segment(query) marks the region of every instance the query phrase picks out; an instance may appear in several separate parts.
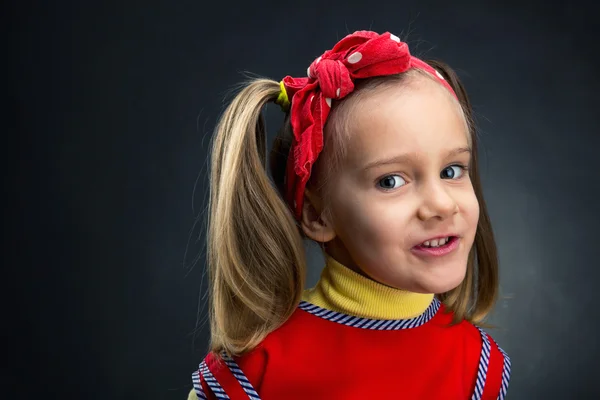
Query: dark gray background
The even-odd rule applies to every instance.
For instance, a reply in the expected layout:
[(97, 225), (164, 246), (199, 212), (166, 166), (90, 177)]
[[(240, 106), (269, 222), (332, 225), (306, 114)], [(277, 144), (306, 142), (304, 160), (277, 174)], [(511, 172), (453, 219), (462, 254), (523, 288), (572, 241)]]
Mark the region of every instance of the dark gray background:
[[(207, 327), (195, 323), (205, 317), (203, 273), (203, 221), (194, 227), (194, 219), (204, 210), (207, 186), (206, 165), (211, 130), (222, 108), (224, 95), (241, 79), (243, 70), (280, 80), (284, 75), (303, 76), (309, 63), (346, 34), (361, 29), (392, 32), (409, 42), (414, 54), (445, 60), (460, 73), (475, 107), (481, 134), (483, 183), (500, 250), (502, 295), (491, 320), (500, 327), (491, 333), (512, 357), (513, 371), (509, 399), (581, 399), (599, 396), (597, 309), (595, 298), (600, 266), (598, 259), (598, 105), (598, 10), (581, 2), (559, 5), (523, 2), (495, 6), (482, 2), (327, 2), (203, 2), (199, 1), (59, 2), (20, 1), (8, 6), (3, 32), (8, 31), (5, 122), (2, 150), (5, 174), (4, 243), (4, 335), (8, 350), (0, 390), (15, 390), (11, 398), (107, 398), (184, 399), (191, 386), (190, 375), (206, 352)], [(312, 247), (309, 283), (314, 283), (323, 262)], [(268, 127), (274, 132), (282, 117), (275, 107), (268, 107)]]

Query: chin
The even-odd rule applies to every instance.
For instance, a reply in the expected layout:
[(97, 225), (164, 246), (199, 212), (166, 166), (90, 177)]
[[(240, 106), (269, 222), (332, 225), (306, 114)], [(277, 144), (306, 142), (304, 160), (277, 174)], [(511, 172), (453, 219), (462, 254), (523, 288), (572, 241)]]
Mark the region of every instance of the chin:
[(423, 289), (426, 289), (426, 293), (440, 294), (448, 292), (458, 287), (464, 280), (466, 273), (466, 268), (462, 268), (462, 269), (451, 275), (439, 276), (435, 276), (426, 282), (423, 282)]

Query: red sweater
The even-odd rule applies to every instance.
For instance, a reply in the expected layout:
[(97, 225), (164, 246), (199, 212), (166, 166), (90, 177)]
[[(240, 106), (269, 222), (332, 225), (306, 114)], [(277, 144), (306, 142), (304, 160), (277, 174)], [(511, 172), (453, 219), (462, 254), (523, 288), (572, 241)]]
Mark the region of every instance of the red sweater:
[(267, 400), (284, 399), (399, 399), (504, 399), (510, 378), (510, 359), (484, 331), (465, 321), (451, 326), (452, 315), (435, 299), (423, 314), (411, 319), (381, 320), (355, 317), (335, 311), (328, 310), (304, 301), (286, 323), (268, 336), (256, 349), (238, 358), (209, 354), (193, 375), (194, 388), (199, 399)]

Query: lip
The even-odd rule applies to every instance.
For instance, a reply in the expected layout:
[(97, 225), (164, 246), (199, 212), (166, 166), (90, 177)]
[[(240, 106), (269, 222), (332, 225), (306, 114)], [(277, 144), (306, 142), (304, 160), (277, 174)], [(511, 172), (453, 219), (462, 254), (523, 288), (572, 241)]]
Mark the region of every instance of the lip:
[[(413, 247), (411, 250), (412, 253), (422, 258), (432, 258), (445, 256), (455, 252), (458, 247), (460, 243), (461, 238), (456, 235), (447, 235), (453, 237), (449, 242), (442, 246), (433, 248), (423, 247), (419, 245)], [(443, 238), (448, 236), (440, 236)]]

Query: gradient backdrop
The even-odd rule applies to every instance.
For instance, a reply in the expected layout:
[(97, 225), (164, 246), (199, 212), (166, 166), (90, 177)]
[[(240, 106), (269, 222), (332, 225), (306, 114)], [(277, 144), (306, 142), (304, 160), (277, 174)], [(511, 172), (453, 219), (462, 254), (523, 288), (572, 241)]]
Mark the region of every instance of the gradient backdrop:
[[(545, 5), (524, 1), (495, 6), (488, 2), (353, 1), (325, 2), (204, 2), (200, 1), (56, 2), (19, 1), (7, 6), (8, 70), (3, 88), (8, 98), (2, 149), (6, 175), (4, 221), (5, 313), (8, 351), (0, 388), (16, 391), (10, 398), (184, 399), (191, 386), (190, 375), (206, 351), (207, 337), (203, 246), (205, 229), (201, 218), (207, 193), (207, 155), (211, 133), (226, 96), (246, 71), (278, 80), (285, 75), (303, 76), (309, 63), (346, 34), (361, 29), (392, 32), (409, 42), (415, 55), (443, 59), (458, 71), (471, 96), (480, 128), (483, 182), (500, 252), (502, 295), (491, 320), (500, 327), (491, 333), (512, 357), (513, 373), (508, 399), (582, 399), (599, 397), (597, 286), (600, 278), (597, 240), (599, 179), (598, 168), (599, 129), (598, 12), (593, 4)], [(317, 250), (310, 247), (309, 285), (315, 283), (323, 263)], [(266, 112), (271, 135), (278, 128), (283, 115), (272, 105)]]

